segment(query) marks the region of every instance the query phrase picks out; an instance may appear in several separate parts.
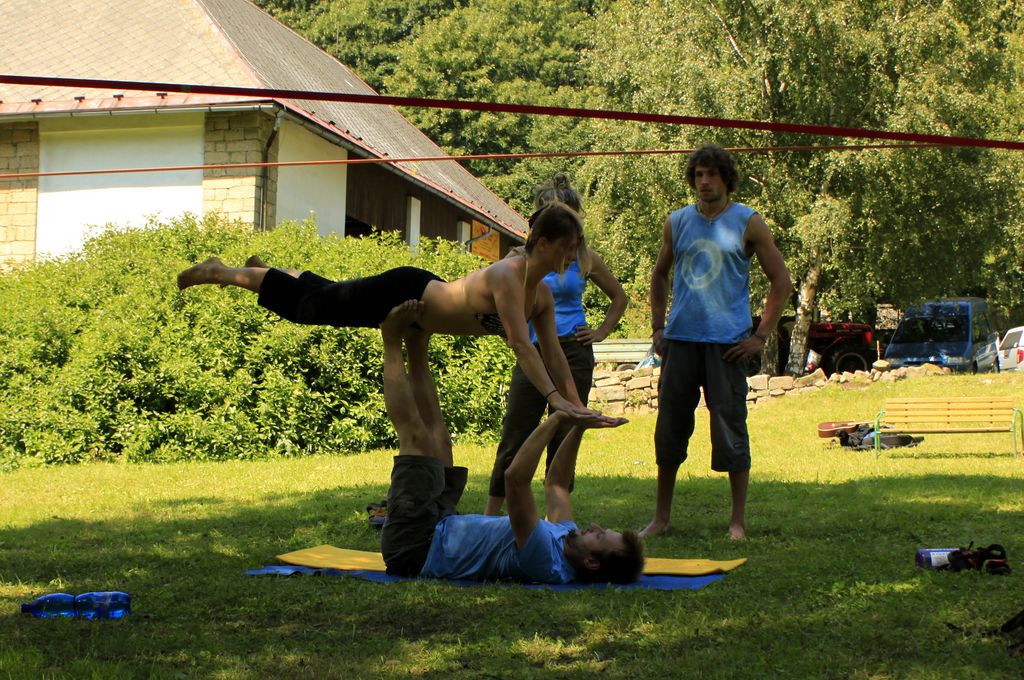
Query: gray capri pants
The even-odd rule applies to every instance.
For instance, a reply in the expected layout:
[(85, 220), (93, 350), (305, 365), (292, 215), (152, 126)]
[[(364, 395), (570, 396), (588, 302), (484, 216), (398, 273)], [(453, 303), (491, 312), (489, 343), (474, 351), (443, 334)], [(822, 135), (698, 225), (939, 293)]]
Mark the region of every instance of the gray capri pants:
[(387, 519), (382, 529), (381, 550), (388, 574), (409, 577), (417, 576), (425, 563), (433, 538), (437, 523), (442, 519), (457, 512), (456, 508), (465, 488), (468, 472), (466, 467), (446, 467), (435, 457), (401, 454), (395, 456), (387, 502)]
[(695, 413), (700, 397), (700, 388), (704, 387), (705, 399), (710, 415), (710, 429), (712, 449), (711, 468), (719, 473), (749, 470), (751, 465), (749, 439), (746, 423), (747, 410), (746, 405), (747, 384), (742, 362), (734, 363), (724, 361), (721, 354), (734, 345), (667, 340), (660, 378), (658, 414), (655, 435), (656, 462), (659, 466), (678, 467), (687, 457), (688, 443), (694, 431)]

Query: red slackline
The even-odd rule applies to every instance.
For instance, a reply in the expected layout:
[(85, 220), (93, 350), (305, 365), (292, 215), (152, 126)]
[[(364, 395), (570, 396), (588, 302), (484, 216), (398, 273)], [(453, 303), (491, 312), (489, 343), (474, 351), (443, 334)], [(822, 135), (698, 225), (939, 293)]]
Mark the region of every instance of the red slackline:
[(73, 78), (0, 74), (0, 83), (80, 88), (229, 95), (262, 98), (343, 102), (349, 103), (483, 111), (632, 121), (725, 128), (746, 129), (785, 133), (807, 134), (838, 137), (881, 139), (905, 142), (929, 143), (946, 146), (976, 147), (1024, 150), (1024, 142), (932, 134), (911, 133), (809, 124), (751, 121), (746, 120), (563, 107), (409, 97), (264, 88)]
[[(302, 161), (264, 162), (128, 168), (114, 169), (0, 173), (0, 180), (7, 180), (62, 176), (157, 172), (250, 168), (389, 163), (405, 163), (478, 160), (487, 159), (510, 159), (564, 157), (691, 154), (695, 149), (652, 149), (573, 152), (538, 152), (475, 154), (455, 156), (410, 157), (404, 158), (382, 157), (351, 159), (337, 159)], [(768, 147), (729, 147), (728, 151), (736, 153), (760, 153), (892, 149), (935, 148), (940, 145), (928, 143), (903, 144), (825, 145), (782, 146)]]

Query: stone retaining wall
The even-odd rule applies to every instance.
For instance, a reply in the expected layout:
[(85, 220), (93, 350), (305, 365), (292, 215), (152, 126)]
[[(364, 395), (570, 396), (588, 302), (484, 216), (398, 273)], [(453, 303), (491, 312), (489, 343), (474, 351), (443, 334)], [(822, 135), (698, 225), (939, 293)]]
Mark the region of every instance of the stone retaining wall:
[[(928, 364), (917, 367), (906, 367), (891, 369), (886, 361), (877, 361), (870, 371), (835, 373), (827, 377), (821, 369), (802, 377), (757, 375), (747, 379), (748, 386), (747, 401), (750, 407), (769, 400), (811, 392), (833, 385), (852, 383), (891, 382), (917, 376), (948, 373), (950, 369)], [(658, 407), (657, 389), (661, 371), (660, 367), (652, 368), (613, 370), (600, 369), (595, 371), (593, 384), (589, 397), (590, 405), (608, 415), (647, 413), (655, 412)], [(703, 394), (698, 407), (704, 407)]]

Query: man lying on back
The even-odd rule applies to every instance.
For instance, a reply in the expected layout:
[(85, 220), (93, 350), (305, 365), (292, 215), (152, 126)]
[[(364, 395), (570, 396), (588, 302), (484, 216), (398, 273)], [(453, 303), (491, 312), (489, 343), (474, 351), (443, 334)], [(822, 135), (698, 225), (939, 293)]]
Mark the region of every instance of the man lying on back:
[[(546, 518), (541, 520), (530, 485), (544, 450), (568, 415), (558, 411), (541, 423), (522, 446), (506, 472), (507, 517), (458, 514), (456, 508), (467, 481), (467, 468), (453, 466), (451, 439), (441, 413), (427, 358), (428, 335), (415, 325), (423, 303), (411, 300), (395, 307), (381, 325), (384, 348), (384, 393), (387, 412), (399, 435), (399, 454), (395, 457), (388, 499), (388, 518), (382, 530), (381, 547), (388, 573), (403, 576), (424, 576), (437, 578), (562, 583), (573, 581), (631, 583), (641, 575), (644, 563), (642, 541), (631, 531), (620, 533), (592, 524), (581, 532), (573, 522), (569, 489), (583, 432), (591, 427), (619, 427), (626, 419), (592, 416), (577, 422), (559, 448), (545, 479)], [(408, 371), (403, 356), (403, 343), (408, 355)]]

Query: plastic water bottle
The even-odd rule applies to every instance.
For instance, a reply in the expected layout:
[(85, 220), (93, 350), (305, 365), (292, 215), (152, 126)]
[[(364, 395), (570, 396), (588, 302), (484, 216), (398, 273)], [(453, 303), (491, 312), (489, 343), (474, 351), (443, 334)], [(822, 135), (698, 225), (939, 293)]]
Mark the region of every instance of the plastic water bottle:
[(77, 616), (84, 618), (108, 618), (113, 619), (120, 618), (130, 613), (130, 597), (127, 593), (115, 591), (107, 592), (90, 592), (78, 595), (75, 599), (75, 611)]
[(933, 549), (923, 548), (917, 550), (915, 560), (917, 567), (928, 569), (935, 569), (949, 565), (949, 553), (957, 551), (957, 548), (947, 548)]
[(108, 592), (90, 592), (75, 596), (64, 593), (58, 593), (41, 596), (32, 602), (22, 604), (22, 612), (45, 618), (74, 616), (91, 619), (96, 618), (120, 618), (130, 613), (130, 597), (127, 593), (116, 591)]
[(22, 613), (29, 613), (35, 616), (48, 618), (59, 617), (71, 617), (75, 616), (74, 596), (66, 593), (54, 593), (42, 596), (30, 603), (22, 603), (21, 608)]

